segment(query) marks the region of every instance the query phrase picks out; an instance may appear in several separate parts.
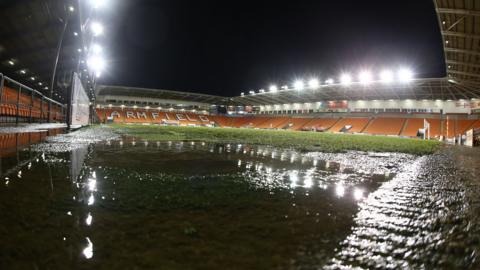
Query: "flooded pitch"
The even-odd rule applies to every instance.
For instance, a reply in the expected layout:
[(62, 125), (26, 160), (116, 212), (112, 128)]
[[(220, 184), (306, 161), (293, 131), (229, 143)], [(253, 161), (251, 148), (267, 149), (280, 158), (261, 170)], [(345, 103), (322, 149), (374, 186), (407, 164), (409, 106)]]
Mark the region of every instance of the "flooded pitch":
[(262, 146), (212, 144), (201, 142), (147, 142), (125, 137), (121, 138), (102, 129), (88, 129), (72, 134), (56, 136), (39, 145), (17, 147), (15, 152), (1, 157), (0, 212), (0, 268), (53, 269), (77, 268), (128, 269), (247, 269), (390, 268), (468, 268), (477, 265), (479, 242), (478, 215), (479, 211), (478, 186), (474, 179), (478, 174), (477, 151), (463, 156), (462, 164), (470, 163), (468, 171), (459, 170), (455, 150), (448, 149), (439, 154), (419, 158), (404, 154), (374, 154), (354, 152), (341, 154), (305, 153)]

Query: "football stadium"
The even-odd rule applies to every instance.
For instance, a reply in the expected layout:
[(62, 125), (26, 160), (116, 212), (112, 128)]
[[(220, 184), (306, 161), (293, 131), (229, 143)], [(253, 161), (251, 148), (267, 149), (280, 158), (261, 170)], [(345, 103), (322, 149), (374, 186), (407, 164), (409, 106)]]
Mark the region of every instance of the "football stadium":
[[(122, 61), (109, 59), (108, 46), (117, 46), (108, 30), (116, 29), (115, 39), (127, 42), (129, 29), (111, 26), (115, 21), (140, 20), (142, 16), (121, 16), (113, 11), (120, 2), (131, 8), (135, 1), (91, 0), (26, 0), (0, 2), (0, 212), (0, 269), (480, 269), (480, 263), (480, 164), (480, 2), (476, 0), (422, 0), (436, 20), (430, 28), (443, 55), (440, 75), (421, 71), (422, 66), (390, 61), (386, 64), (338, 69), (334, 72), (297, 74), (288, 79), (260, 78), (271, 82), (261, 85), (252, 84), (243, 90), (213, 91), (167, 89), (122, 83), (122, 75), (111, 71)], [(141, 11), (164, 20), (151, 2)], [(410, 17), (398, 7), (398, 16)], [(326, 28), (334, 26), (335, 22), (325, 22)], [(329, 38), (328, 43), (340, 43), (334, 38)], [(146, 67), (138, 73), (148, 73)]]

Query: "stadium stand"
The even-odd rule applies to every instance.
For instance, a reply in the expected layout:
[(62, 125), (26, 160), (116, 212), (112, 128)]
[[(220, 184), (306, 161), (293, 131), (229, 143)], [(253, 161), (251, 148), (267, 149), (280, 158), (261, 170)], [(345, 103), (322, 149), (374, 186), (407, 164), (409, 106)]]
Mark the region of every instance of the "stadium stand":
[(451, 119), (432, 118), (433, 114), (426, 118), (421, 118), (421, 114), (413, 115), (398, 114), (388, 117), (384, 116), (378, 117), (372, 113), (371, 117), (343, 117), (335, 115), (328, 117), (305, 117), (269, 116), (243, 116), (213, 115), (181, 111), (177, 112), (156, 110), (113, 108), (96, 108), (98, 117), (102, 123), (107, 123), (109, 118), (112, 123), (150, 124), (159, 124), (189, 126), (212, 126), (234, 128), (280, 129), (295, 131), (337, 132), (350, 133), (361, 133), (373, 135), (387, 135), (407, 137), (417, 137), (420, 130), (424, 128), (424, 121), (430, 122), (430, 137), (439, 139), (441, 136), (449, 138), (464, 134), (468, 129), (480, 127), (480, 119), (463, 119), (464, 116), (456, 116)]
[[(3, 81), (3, 86), (0, 90), (0, 115), (1, 119), (0, 122), (6, 123), (11, 122), (59, 122), (65, 120), (64, 109), (65, 107), (61, 104), (45, 97), (40, 93), (25, 86), (0, 74)], [(9, 86), (6, 85), (7, 82)]]
[(416, 137), (420, 129), (424, 128), (424, 119), (412, 118), (408, 119), (406, 119), (406, 122), (404, 130), (402, 131), (400, 135), (402, 136), (411, 137)]
[(370, 120), (369, 118), (344, 118), (337, 122), (329, 131), (336, 132), (361, 133), (363, 131), (368, 124)]
[(399, 135), (405, 123), (406, 119), (398, 118), (377, 118), (372, 120), (370, 124), (365, 128), (364, 133), (370, 134), (381, 135)]

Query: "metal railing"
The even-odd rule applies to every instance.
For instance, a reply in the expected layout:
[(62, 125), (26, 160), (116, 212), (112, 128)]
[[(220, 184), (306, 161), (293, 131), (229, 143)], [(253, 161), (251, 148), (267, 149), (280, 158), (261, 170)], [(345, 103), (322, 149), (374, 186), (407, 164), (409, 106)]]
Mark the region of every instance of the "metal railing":
[(65, 122), (66, 106), (54, 100), (47, 97), (40, 92), (16, 81), (0, 73), (0, 124), (7, 123), (31, 123), (54, 122)]

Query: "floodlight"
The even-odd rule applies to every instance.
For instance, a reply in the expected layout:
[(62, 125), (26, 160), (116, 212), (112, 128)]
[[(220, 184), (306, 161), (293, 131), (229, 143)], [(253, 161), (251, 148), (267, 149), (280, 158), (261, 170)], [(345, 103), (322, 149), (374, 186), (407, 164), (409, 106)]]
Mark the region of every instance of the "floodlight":
[(269, 87), (269, 91), (272, 92), (277, 92), (278, 91), (278, 87), (276, 85), (272, 85)]
[(413, 79), (413, 75), (412, 71), (406, 68), (403, 68), (399, 70), (398, 75), (398, 79), (402, 82), (407, 82)]
[(333, 84), (334, 82), (335, 81), (331, 78), (328, 79), (324, 82), (327, 84)]
[(93, 44), (91, 50), (92, 48), (92, 51), (94, 54), (98, 54), (102, 52), (103, 49), (102, 48), (99, 44)]
[(98, 36), (103, 34), (104, 33), (104, 29), (103, 25), (97, 22), (93, 22), (91, 25), (91, 29), (94, 36)]
[(372, 76), (370, 72), (368, 71), (361, 71), (359, 74), (359, 81), (363, 84), (368, 84), (372, 82)]
[(345, 85), (346, 85), (350, 84), (352, 80), (350, 75), (348, 74), (342, 74), (340, 78), (340, 82)]
[(296, 82), (295, 80), (294, 87), (297, 90), (303, 90), (304, 88), (304, 82), (301, 80), (297, 80)]
[(101, 8), (105, 7), (107, 3), (106, 2), (108, 1), (104, 0), (90, 0), (90, 5), (95, 9)]
[(70, 12), (74, 12), (75, 10), (76, 9), (72, 6), (69, 6), (69, 10)]
[(309, 82), (309, 87), (313, 89), (317, 89), (319, 86), (320, 85), (319, 80), (314, 78), (313, 80), (312, 78)]
[(88, 67), (94, 72), (96, 77), (100, 77), (102, 72), (105, 68), (106, 67), (106, 63), (104, 59), (98, 56), (92, 56), (88, 59), (87, 63)]
[(380, 73), (380, 78), (382, 82), (389, 83), (393, 81), (394, 79), (393, 73), (389, 70), (385, 70)]

